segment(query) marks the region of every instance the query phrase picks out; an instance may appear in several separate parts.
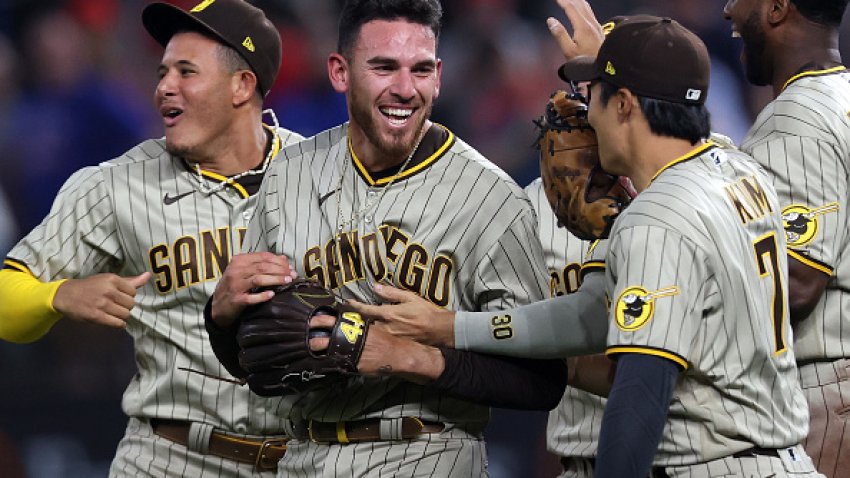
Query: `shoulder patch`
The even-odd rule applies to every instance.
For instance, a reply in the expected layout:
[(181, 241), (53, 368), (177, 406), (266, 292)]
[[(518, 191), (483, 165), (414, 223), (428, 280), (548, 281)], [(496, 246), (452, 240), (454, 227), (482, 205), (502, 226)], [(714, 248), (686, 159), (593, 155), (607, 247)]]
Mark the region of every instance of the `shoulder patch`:
[(626, 288), (620, 295), (616, 303), (615, 316), (616, 322), (619, 328), (625, 331), (634, 331), (640, 329), (650, 321), (654, 312), (654, 301), (658, 298), (676, 295), (680, 292), (677, 286), (667, 287), (653, 291), (649, 291), (642, 286), (632, 286)]
[(839, 210), (839, 205), (836, 201), (819, 207), (814, 208), (801, 204), (793, 204), (785, 207), (782, 211), (783, 226), (785, 230), (787, 243), (789, 247), (798, 247), (803, 246), (813, 241), (817, 235), (819, 227), (819, 216)]

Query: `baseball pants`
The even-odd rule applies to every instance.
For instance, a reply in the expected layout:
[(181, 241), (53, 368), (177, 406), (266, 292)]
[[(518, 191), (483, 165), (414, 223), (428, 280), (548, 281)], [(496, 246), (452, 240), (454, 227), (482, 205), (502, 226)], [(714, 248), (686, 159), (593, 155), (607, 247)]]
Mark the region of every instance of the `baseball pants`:
[(850, 413), (850, 359), (842, 359), (832, 362), (817, 362), (799, 365), (800, 382), (808, 403), (810, 414), (810, 426), (809, 433), (803, 444), (818, 470), (829, 478), (839, 478), (850, 477), (850, 428), (848, 420)]
[(251, 477), (272, 478), (276, 475), (273, 470), (264, 472), (256, 471), (254, 465), (243, 463), (193, 451), (184, 446), (154, 434), (149, 421), (130, 417), (124, 436), (118, 445), (115, 457), (110, 468), (109, 477), (201, 477), (244, 478)]
[[(805, 453), (801, 445), (777, 451), (778, 456), (755, 455), (742, 457), (735, 457), (731, 456), (696, 465), (669, 467), (654, 467), (647, 478), (712, 478), (729, 477), (752, 478), (823, 478), (823, 475), (816, 471), (810, 459)], [(562, 457), (561, 462), (563, 470), (559, 478), (594, 478), (593, 468), (594, 462), (592, 458), (570, 457)]]
[(317, 443), (304, 438), (290, 440), (287, 444), (287, 452), (278, 465), (278, 477), (294, 477), (303, 476), (333, 478), (342, 476), (372, 478), (393, 476), (442, 478), (447, 477), (469, 478), (488, 477), (486, 450), (483, 438), (472, 436), (455, 429), (433, 434), (424, 434), (415, 439), (395, 441), (372, 441), (342, 444), (334, 443)]

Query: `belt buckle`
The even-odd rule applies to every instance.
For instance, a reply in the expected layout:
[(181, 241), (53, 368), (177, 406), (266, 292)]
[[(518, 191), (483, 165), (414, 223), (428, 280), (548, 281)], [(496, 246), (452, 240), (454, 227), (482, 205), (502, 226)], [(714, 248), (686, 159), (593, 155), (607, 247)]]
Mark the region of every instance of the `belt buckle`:
[(277, 470), (277, 460), (272, 463), (267, 459), (265, 455), (270, 446), (276, 446), (285, 447), (286, 439), (264, 439), (256, 456), (255, 467), (258, 470)]

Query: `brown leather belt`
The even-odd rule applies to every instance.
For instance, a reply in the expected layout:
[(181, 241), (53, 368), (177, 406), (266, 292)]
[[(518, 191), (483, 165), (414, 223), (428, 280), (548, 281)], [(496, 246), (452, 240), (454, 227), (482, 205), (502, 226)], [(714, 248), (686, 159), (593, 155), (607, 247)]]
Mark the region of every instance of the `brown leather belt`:
[[(252, 440), (243, 438), (237, 438), (214, 431), (210, 434), (208, 454), (243, 463), (254, 464), (258, 470), (276, 470), (278, 461), (283, 457), (286, 451), (285, 439)], [(175, 420), (152, 419), (151, 424), (155, 434), (179, 444), (187, 446), (191, 422)]]
[(443, 423), (431, 422), (424, 421), (416, 417), (405, 417), (394, 419), (367, 419), (358, 421), (340, 422), (325, 422), (309, 421), (309, 438), (316, 443), (338, 443), (342, 444), (349, 443), (392, 440), (408, 440), (413, 439), (423, 434), (436, 433), (443, 431), (445, 427)]

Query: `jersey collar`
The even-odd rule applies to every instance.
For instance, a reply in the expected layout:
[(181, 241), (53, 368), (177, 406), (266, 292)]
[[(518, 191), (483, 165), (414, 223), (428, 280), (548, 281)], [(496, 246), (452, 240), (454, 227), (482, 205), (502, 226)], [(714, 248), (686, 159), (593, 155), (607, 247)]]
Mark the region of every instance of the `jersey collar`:
[(676, 165), (699, 156), (712, 149), (718, 146), (713, 142), (709, 140), (682, 156), (675, 159), (656, 172), (650, 180), (650, 183), (654, 181), (662, 172)]
[(406, 179), (427, 168), (439, 159), (452, 145), (455, 139), (454, 134), (443, 125), (434, 123), (423, 139), (421, 145), (415, 153), (410, 166), (399, 174), (398, 170), (399, 166), (382, 171), (370, 173), (363, 165), (352, 148), (350, 135), (347, 140), (349, 153), (359, 175), (371, 186), (385, 186), (391, 182)]
[[(222, 182), (227, 182), (227, 186), (234, 188), (244, 199), (249, 197), (258, 191), (264, 174), (250, 175), (244, 176), (231, 182), (228, 177), (202, 169), (200, 174), (207, 179)], [(282, 140), (275, 130), (269, 125), (263, 124), (264, 128), (269, 132), (273, 139), (271, 146), (272, 150), (270, 163), (274, 161), (279, 152), (282, 148)], [(190, 171), (193, 169), (189, 167)]]
[(786, 81), (782, 88), (783, 91), (786, 88), (792, 83), (799, 79), (804, 77), (815, 76), (822, 76), (843, 71), (845, 71), (847, 67), (841, 65), (826, 69), (812, 70), (804, 71), (793, 76)]

